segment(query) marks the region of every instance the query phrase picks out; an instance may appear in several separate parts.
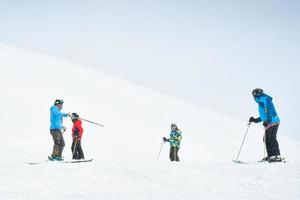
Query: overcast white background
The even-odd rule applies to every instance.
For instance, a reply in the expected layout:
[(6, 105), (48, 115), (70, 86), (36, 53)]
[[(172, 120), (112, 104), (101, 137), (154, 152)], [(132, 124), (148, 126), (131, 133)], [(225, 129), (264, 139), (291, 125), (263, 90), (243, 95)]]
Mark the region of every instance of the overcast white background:
[(8, 1), (0, 0), (0, 42), (39, 52), (78, 64), (97, 69), (130, 81), (223, 113), (246, 122), (251, 115), (257, 116), (257, 106), (250, 94), (253, 88), (260, 87), (272, 96), (282, 122), (279, 133), (288, 135), (300, 139), (299, 107), (300, 97), (299, 70), (300, 36), (300, 1), (267, 0), (261, 1), (219, 1), (215, 0), (205, 1), (176, 1), (154, 1), (118, 1), (114, 0), (106, 1), (75, 1), (58, 0), (44, 1)]

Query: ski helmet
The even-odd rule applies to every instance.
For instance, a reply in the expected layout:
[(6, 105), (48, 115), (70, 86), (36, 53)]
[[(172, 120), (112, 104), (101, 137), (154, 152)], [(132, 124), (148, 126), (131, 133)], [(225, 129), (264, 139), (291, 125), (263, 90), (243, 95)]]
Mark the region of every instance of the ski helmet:
[(72, 122), (74, 122), (79, 119), (79, 115), (77, 113), (73, 113), (72, 112), (71, 117)]
[(173, 122), (171, 124), (171, 129), (173, 127), (177, 128), (177, 124)]
[(61, 105), (65, 102), (63, 100), (57, 99), (56, 99), (54, 103), (54, 105), (59, 105), (60, 104)]
[(254, 97), (259, 96), (263, 93), (263, 90), (259, 88), (257, 88), (253, 90), (252, 93), (252, 94)]

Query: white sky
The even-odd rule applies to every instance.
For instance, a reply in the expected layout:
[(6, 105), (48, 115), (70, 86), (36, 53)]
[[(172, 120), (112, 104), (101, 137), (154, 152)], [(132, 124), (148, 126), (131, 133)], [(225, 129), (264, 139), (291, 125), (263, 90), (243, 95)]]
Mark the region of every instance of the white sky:
[(8, 1), (0, 0), (0, 42), (11, 44), (61, 58), (68, 61), (97, 69), (128, 80), (189, 101), (246, 121), (252, 115), (257, 116), (257, 106), (250, 95), (253, 88), (261, 87), (273, 97), (282, 122), (279, 134), (287, 134), (300, 139), (299, 107), (300, 97), (299, 70), (300, 36), (300, 2), (287, 0), (225, 1), (209, 0), (205, 1), (177, 0), (168, 1), (160, 0), (118, 1), (114, 0), (106, 1), (55, 0), (47, 1), (18, 1), (14, 0)]

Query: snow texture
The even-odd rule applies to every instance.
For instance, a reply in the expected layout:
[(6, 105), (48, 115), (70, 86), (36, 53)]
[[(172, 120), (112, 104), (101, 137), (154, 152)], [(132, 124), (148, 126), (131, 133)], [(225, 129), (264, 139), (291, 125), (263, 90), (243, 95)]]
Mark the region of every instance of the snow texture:
[[(95, 70), (68, 63), (51, 57), (5, 45), (0, 45), (0, 88), (2, 93), (0, 108), (1, 133), (0, 146), (0, 199), (19, 199), (34, 200), (47, 199), (82, 200), (103, 199), (108, 200), (185, 199), (195, 199), (280, 200), (285, 199), (300, 200), (300, 162), (297, 160), (300, 148), (299, 143), (288, 138), (279, 129), (278, 138), (282, 154), (286, 157), (288, 163), (278, 163), (236, 164), (231, 161), (235, 159), (247, 126), (244, 119), (236, 119), (209, 110), (130, 83)], [(104, 124), (103, 128), (84, 122), (84, 132), (82, 144), (86, 159), (93, 158), (93, 162), (83, 163), (70, 163), (48, 162), (38, 165), (28, 165), (29, 162), (45, 161), (52, 150), (52, 141), (49, 131), (49, 108), (57, 97), (65, 100), (63, 112), (77, 112), (81, 117)], [(251, 126), (239, 159), (243, 161), (253, 162), (264, 157), (263, 130), (258, 124)], [(183, 133), (182, 145), (179, 154), (181, 159), (181, 163), (171, 163), (168, 159), (169, 145), (164, 144), (159, 161), (156, 160), (163, 136), (168, 136), (171, 122), (176, 122)], [(68, 129), (64, 135), (66, 143), (64, 154), (66, 160), (71, 159), (71, 121), (65, 118), (64, 123)], [(198, 92), (196, 88), (186, 88)]]

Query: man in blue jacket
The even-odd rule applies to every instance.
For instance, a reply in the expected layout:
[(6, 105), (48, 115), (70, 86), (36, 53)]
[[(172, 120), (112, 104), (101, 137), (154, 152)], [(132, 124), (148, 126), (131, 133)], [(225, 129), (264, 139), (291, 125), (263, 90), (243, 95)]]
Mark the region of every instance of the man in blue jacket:
[(271, 97), (264, 93), (262, 89), (258, 88), (252, 91), (252, 94), (255, 100), (258, 104), (258, 109), (260, 117), (256, 118), (252, 117), (249, 120), (250, 124), (252, 122), (256, 123), (263, 122), (263, 126), (265, 127), (265, 141), (267, 152), (267, 157), (262, 160), (265, 160), (271, 162), (278, 162), (282, 161), (282, 160), (280, 156), (280, 152), (278, 142), (276, 138), (277, 134), (277, 132), (280, 122), (280, 120), (278, 116), (274, 106), (272, 102), (272, 97)]
[(65, 145), (64, 138), (63, 139), (62, 129), (64, 129), (63, 125), (62, 127), (63, 117), (68, 117), (69, 115), (70, 114), (62, 113), (61, 111), (64, 102), (62, 100), (56, 99), (53, 106), (51, 106), (50, 111), (50, 121), (51, 123), (50, 128), (50, 132), (52, 136), (54, 142), (53, 151), (51, 157), (49, 157), (49, 159), (54, 160), (62, 160), (62, 155), (63, 149)]

